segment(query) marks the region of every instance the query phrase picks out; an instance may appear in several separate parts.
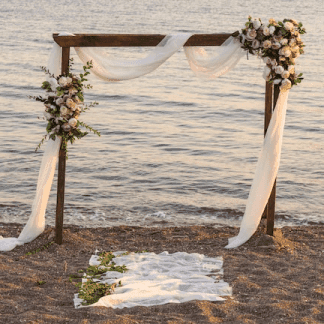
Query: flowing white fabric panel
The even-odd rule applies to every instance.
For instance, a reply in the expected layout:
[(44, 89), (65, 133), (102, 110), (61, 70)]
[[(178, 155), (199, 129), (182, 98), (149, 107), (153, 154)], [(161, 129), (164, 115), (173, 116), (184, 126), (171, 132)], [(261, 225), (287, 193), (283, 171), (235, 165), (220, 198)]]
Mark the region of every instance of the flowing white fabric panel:
[(258, 160), (254, 177), (247, 202), (245, 211), (238, 236), (229, 239), (229, 243), (225, 248), (234, 248), (239, 246), (246, 242), (255, 232), (261, 219), (263, 212), (271, 193), (279, 168), (284, 126), (287, 107), (288, 91), (281, 91), (265, 137), (261, 153)]
[(179, 33), (181, 34), (168, 35), (145, 57), (141, 59), (130, 61), (118, 60), (112, 59), (106, 54), (95, 48), (75, 48), (76, 52), (81, 60), (85, 65), (87, 61), (92, 61), (93, 67), (91, 70), (96, 76), (106, 81), (117, 81), (133, 79), (150, 73), (156, 69), (181, 48), (186, 42), (192, 34), (186, 33)]
[(220, 53), (216, 56), (209, 56), (203, 48), (199, 47), (184, 47), (184, 51), (188, 60), (191, 69), (198, 77), (207, 79), (216, 78), (220, 76), (225, 74), (234, 68), (241, 58), (245, 55), (245, 51), (241, 48), (241, 44), (236, 38), (230, 37), (220, 46)]
[(61, 139), (57, 137), (55, 141), (51, 140), (48, 140), (42, 160), (38, 180), (36, 194), (32, 207), (32, 211), (28, 221), (18, 238), (4, 238), (0, 239), (0, 251), (10, 251), (18, 245), (22, 245), (33, 240), (42, 233), (45, 227), (45, 213), (53, 179), (57, 161), (59, 149), (61, 144)]

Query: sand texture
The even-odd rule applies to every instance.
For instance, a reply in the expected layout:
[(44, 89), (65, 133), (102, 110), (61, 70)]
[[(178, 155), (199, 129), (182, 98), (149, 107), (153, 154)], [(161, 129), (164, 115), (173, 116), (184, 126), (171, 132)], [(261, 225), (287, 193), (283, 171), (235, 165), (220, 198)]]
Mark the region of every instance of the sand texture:
[[(64, 229), (64, 241), (62, 245), (52, 244), (47, 248), (41, 248), (54, 240), (54, 228), (48, 227), (35, 241), (16, 248), (12, 251), (0, 254), (0, 323), (112, 323), (116, 324), (129, 323), (161, 323), (170, 324), (181, 323), (185, 324), (196, 323), (247, 323), (288, 323), (324, 323), (324, 226), (286, 227), (276, 230), (274, 237), (266, 235), (262, 227), (244, 246), (231, 250), (224, 249), (228, 239), (238, 233), (238, 229), (230, 227), (215, 228), (209, 226), (172, 227), (150, 228), (121, 226), (109, 228), (82, 228), (67, 225)], [(182, 251), (190, 253), (201, 253), (211, 257), (224, 256), (224, 279), (233, 289), (233, 296), (222, 302), (194, 301), (178, 304), (169, 304), (158, 306), (115, 309), (100, 307), (74, 309), (73, 298), (77, 290), (74, 283), (69, 281), (69, 275), (87, 267), (90, 257), (96, 249), (110, 251), (126, 250), (131, 251), (147, 250), (151, 252), (160, 253), (164, 251), (171, 253)], [(0, 235), (18, 237), (23, 226), (19, 224), (10, 224), (0, 223)], [(41, 247), (39, 252), (27, 255), (27, 253)]]

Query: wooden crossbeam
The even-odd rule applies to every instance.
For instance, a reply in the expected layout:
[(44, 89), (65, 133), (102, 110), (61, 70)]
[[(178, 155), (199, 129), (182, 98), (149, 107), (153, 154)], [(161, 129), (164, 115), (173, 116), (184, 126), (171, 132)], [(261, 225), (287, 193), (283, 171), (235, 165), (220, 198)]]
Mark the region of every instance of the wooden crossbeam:
[[(62, 47), (150, 47), (158, 45), (166, 35), (156, 34), (108, 34), (110, 35), (102, 34), (75, 34), (75, 36), (58, 36), (58, 34), (53, 34), (53, 38), (56, 43)], [(225, 40), (231, 36), (231, 34), (195, 34), (188, 39), (184, 46), (220, 46)]]

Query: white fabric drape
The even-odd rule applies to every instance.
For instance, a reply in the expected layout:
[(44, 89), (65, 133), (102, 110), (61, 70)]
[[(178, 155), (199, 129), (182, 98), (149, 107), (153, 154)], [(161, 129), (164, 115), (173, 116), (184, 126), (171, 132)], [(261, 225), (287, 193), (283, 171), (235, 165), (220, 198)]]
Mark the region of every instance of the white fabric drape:
[(0, 251), (9, 251), (18, 245), (22, 245), (33, 240), (43, 232), (45, 227), (45, 213), (50, 192), (57, 162), (58, 154), (61, 142), (61, 139), (57, 137), (55, 141), (51, 140), (48, 140), (42, 160), (38, 180), (35, 198), (32, 207), (32, 211), (28, 221), (18, 238), (6, 238), (0, 239)]
[(246, 242), (255, 232), (261, 220), (262, 214), (270, 196), (279, 168), (284, 126), (287, 107), (288, 91), (281, 91), (264, 140), (260, 156), (258, 160), (254, 177), (250, 191), (244, 215), (241, 224), (239, 234), (235, 237), (229, 239), (229, 243), (225, 248), (234, 248), (239, 246)]
[(191, 69), (198, 77), (208, 79), (216, 78), (220, 76), (225, 74), (233, 69), (239, 61), (245, 54), (245, 51), (241, 48), (241, 44), (236, 38), (230, 37), (220, 46), (220, 53), (216, 56), (212, 56), (208, 55), (204, 49), (199, 47), (184, 47), (184, 51), (188, 60)]
[[(244, 243), (253, 235), (260, 221), (263, 211), (271, 192), (272, 187), (278, 171), (281, 151), (282, 139), (287, 103), (288, 92), (281, 92), (265, 138), (260, 157), (258, 161), (255, 175), (247, 203), (239, 234), (236, 238), (231, 238), (226, 248), (234, 248)], [(92, 72), (101, 79), (108, 81), (128, 80), (142, 76), (155, 70), (182, 47), (191, 35), (187, 33), (167, 35), (154, 50), (143, 59), (131, 61), (112, 60), (108, 56), (104, 55), (94, 48), (76, 48), (76, 52), (84, 64), (91, 60), (93, 64)], [(43, 231), (45, 224), (44, 216), (51, 186), (60, 145), (60, 139), (55, 141), (49, 140), (43, 158), (38, 182), (37, 191), (33, 206), (32, 213), (28, 222), (18, 239), (10, 238), (0, 240), (0, 251), (8, 251), (19, 245), (29, 242), (35, 238)], [(190, 67), (197, 76), (204, 78), (216, 78), (232, 70), (244, 54), (240, 42), (231, 36), (221, 47), (220, 53), (214, 57), (210, 57), (203, 48), (187, 47), (185, 51)], [(49, 59), (48, 66), (49, 71), (56, 76), (60, 74), (62, 49), (55, 43)], [(61, 33), (60, 36), (73, 35), (68, 33)]]

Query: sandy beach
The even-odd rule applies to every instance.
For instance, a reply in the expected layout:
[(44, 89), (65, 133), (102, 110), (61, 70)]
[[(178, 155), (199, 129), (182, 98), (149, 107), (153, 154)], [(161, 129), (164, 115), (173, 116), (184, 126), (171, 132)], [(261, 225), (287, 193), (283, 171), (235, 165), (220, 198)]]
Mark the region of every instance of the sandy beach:
[[(150, 228), (121, 226), (108, 228), (82, 228), (67, 225), (64, 229), (64, 241), (62, 245), (52, 244), (46, 245), (54, 240), (54, 229), (50, 226), (33, 242), (16, 248), (12, 251), (0, 254), (1, 323), (112, 323), (116, 324), (129, 323), (165, 323), (169, 324), (182, 323), (290, 323), (324, 323), (324, 262), (323, 258), (324, 246), (324, 226), (285, 227), (276, 230), (274, 237), (267, 236), (262, 228), (244, 245), (232, 250), (223, 249), (228, 239), (237, 234), (238, 229), (231, 227), (216, 228), (205, 226)], [(114, 309), (99, 307), (74, 309), (73, 297), (77, 290), (75, 283), (69, 281), (69, 276), (88, 266), (88, 262), (95, 249), (109, 251), (123, 250), (136, 251), (146, 250), (157, 253), (165, 251), (172, 253), (179, 251), (200, 253), (210, 256), (224, 256), (224, 279), (233, 289), (232, 297), (223, 302), (194, 301), (178, 304), (172, 303), (160, 306)], [(0, 235), (17, 237), (23, 226), (19, 224), (0, 223)], [(40, 248), (39, 252), (26, 254)]]

